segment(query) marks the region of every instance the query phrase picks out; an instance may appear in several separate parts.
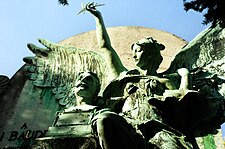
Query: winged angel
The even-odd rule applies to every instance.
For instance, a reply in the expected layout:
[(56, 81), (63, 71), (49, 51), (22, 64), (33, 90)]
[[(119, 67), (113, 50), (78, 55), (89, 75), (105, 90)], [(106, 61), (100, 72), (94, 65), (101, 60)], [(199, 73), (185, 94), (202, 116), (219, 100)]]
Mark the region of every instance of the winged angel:
[[(27, 64), (28, 77), (32, 80), (34, 85), (38, 87), (51, 87), (56, 99), (58, 99), (60, 104), (68, 107), (76, 105), (74, 93), (76, 81), (80, 72), (90, 71), (96, 74), (100, 78), (101, 88), (99, 95), (103, 96), (103, 99), (107, 99), (120, 96), (123, 96), (126, 100), (120, 112), (126, 117), (128, 112), (129, 118), (141, 121), (141, 123), (152, 120), (155, 114), (143, 112), (145, 106), (137, 108), (137, 103), (140, 104), (140, 99), (149, 99), (146, 101), (141, 101), (153, 105), (162, 116), (156, 116), (155, 121), (163, 121), (167, 124), (177, 129), (186, 135), (198, 135), (192, 130), (206, 124), (207, 129), (212, 126), (218, 126), (224, 122), (224, 93), (223, 91), (225, 87), (223, 78), (225, 77), (224, 66), (224, 57), (216, 58), (212, 47), (215, 41), (210, 41), (210, 36), (204, 37), (207, 33), (200, 37), (202, 42), (198, 42), (193, 44), (189, 44), (176, 54), (169, 67), (164, 73), (156, 73), (162, 60), (161, 52), (166, 47), (151, 37), (147, 37), (136, 42), (131, 47), (132, 55), (137, 68), (133, 70), (128, 70), (122, 63), (118, 55), (111, 45), (109, 38), (101, 13), (95, 8), (100, 5), (93, 3), (87, 3), (81, 11), (82, 12), (88, 11), (95, 17), (96, 23), (96, 30), (99, 49), (97, 53), (86, 49), (79, 49), (75, 47), (62, 46), (40, 38), (39, 41), (45, 48), (38, 47), (32, 44), (28, 44), (28, 48), (36, 55), (33, 57), (27, 57), (23, 59)], [(136, 94), (131, 96), (130, 90), (135, 90)], [(178, 114), (179, 120), (172, 115)], [(156, 141), (155, 145), (158, 141), (153, 139), (152, 142)], [(165, 117), (165, 120), (160, 120)], [(175, 108), (177, 106), (182, 108)]]

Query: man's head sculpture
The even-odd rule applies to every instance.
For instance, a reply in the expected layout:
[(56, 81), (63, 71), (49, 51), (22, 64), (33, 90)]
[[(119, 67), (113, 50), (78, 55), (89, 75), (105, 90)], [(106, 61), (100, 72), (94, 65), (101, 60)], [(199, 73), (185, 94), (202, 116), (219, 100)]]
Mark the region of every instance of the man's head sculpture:
[(84, 72), (80, 72), (77, 77), (75, 83), (75, 94), (77, 102), (77, 105), (86, 104), (93, 104), (93, 102), (96, 98), (97, 97), (100, 90), (100, 81), (98, 77), (95, 73), (88, 71)]
[(147, 37), (147, 38), (142, 39), (138, 41), (133, 44), (132, 43), (131, 49), (133, 53), (133, 59), (136, 65), (137, 66), (143, 70), (148, 70), (150, 69), (153, 74), (155, 73), (161, 63), (163, 59), (161, 55), (160, 51), (165, 49), (165, 47), (164, 45), (159, 43), (151, 37)]

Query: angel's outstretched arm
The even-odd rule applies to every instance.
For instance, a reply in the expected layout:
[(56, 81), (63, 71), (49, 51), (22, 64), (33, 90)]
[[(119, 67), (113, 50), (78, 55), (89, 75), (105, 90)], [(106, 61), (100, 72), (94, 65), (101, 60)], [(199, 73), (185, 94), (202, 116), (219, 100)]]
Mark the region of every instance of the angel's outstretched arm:
[(107, 32), (101, 13), (96, 9), (97, 4), (92, 3), (88, 3), (87, 5), (86, 3), (85, 9), (91, 13), (95, 18), (96, 24), (96, 33), (97, 37), (98, 45), (100, 49), (104, 54), (104, 55), (109, 67), (114, 75), (115, 76), (117, 76), (121, 74), (123, 72), (128, 70), (123, 66), (123, 65), (119, 57), (116, 52), (111, 45), (110, 39)]

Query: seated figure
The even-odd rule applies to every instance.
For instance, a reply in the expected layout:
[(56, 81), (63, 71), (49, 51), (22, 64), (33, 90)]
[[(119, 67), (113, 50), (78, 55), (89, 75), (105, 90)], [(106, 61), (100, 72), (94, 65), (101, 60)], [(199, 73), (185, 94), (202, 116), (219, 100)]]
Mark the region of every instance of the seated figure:
[[(102, 148), (109, 149), (113, 148), (122, 149), (126, 148), (135, 149), (144, 148), (144, 139), (136, 131), (124, 118), (111, 110), (110, 111), (109, 103), (107, 108), (104, 108), (102, 104), (98, 101), (103, 99), (97, 96), (100, 89), (100, 83), (99, 79), (95, 73), (89, 72), (82, 72), (79, 73), (75, 82), (75, 92), (74, 92), (76, 99), (76, 105), (65, 109), (57, 114), (57, 117), (52, 127), (50, 127), (45, 137), (64, 137), (69, 136), (74, 137), (88, 137), (95, 138), (87, 142), (82, 145), (78, 148)], [(37, 143), (32, 145), (33, 148), (37, 147)], [(72, 147), (71, 145), (67, 147)], [(113, 106), (116, 104), (112, 104)]]

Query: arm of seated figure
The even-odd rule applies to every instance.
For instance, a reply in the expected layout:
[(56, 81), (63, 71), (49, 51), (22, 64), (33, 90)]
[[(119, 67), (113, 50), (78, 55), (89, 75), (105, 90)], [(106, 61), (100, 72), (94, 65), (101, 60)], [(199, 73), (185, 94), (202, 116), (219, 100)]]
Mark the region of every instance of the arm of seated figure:
[(91, 13), (95, 18), (96, 24), (96, 34), (99, 48), (103, 54), (106, 60), (109, 67), (109, 69), (113, 72), (111, 72), (114, 76), (115, 77), (119, 76), (122, 72), (127, 71), (127, 70), (123, 65), (119, 57), (116, 52), (111, 45), (111, 42), (106, 29), (101, 13), (96, 9), (96, 5), (93, 3), (88, 3), (85, 7), (85, 9)]
[(113, 97), (111, 98), (106, 100), (105, 104), (107, 108), (109, 108), (113, 111), (117, 113), (121, 112), (121, 110), (127, 97)]

